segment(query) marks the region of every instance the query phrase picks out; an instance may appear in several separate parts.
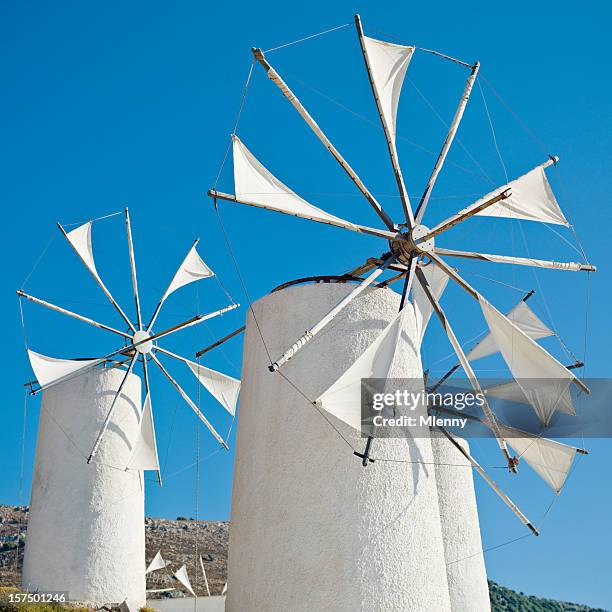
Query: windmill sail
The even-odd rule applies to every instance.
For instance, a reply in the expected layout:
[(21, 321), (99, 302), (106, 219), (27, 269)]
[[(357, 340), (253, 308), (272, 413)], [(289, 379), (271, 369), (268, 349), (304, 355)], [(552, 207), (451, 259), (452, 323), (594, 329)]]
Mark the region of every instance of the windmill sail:
[(363, 40), (369, 63), (374, 89), (379, 101), (379, 109), (393, 143), (395, 143), (398, 105), (404, 79), (415, 48), (410, 46), (403, 46), (365, 36)]
[(465, 214), (508, 189), (512, 190), (511, 195), (507, 198), (480, 211), (476, 215), (528, 220), (561, 225), (568, 227), (569, 224), (559, 206), (548, 181), (543, 167), (549, 164), (543, 164), (535, 168), (526, 174), (486, 195), (470, 206), (462, 210), (459, 214)]
[(149, 564), (145, 571), (145, 575), (157, 570), (164, 568), (167, 565), (161, 554), (161, 550), (159, 550)]
[(99, 279), (100, 278), (95, 265), (93, 254), (91, 230), (92, 232), (92, 221), (90, 221), (66, 233), (66, 237), (73, 248), (81, 258), (91, 273)]
[[(484, 390), (488, 397), (492, 397), (512, 402), (526, 404), (531, 404), (518, 384), (515, 381), (490, 387)], [(566, 388), (560, 395), (556, 408), (557, 410), (573, 416), (576, 415), (571, 396), (570, 389)]]
[(175, 572), (174, 577), (191, 593), (194, 597), (196, 596), (189, 579), (185, 564)]
[(234, 135), (233, 140), (234, 175), (235, 194), (238, 199), (249, 203), (253, 203), (275, 211), (319, 221), (346, 226), (355, 227), (351, 223), (324, 211), (307, 202), (280, 181), (262, 165), (238, 138)]
[[(413, 302), (416, 320), (416, 324), (417, 332), (416, 336), (419, 346), (422, 342), (427, 326), (433, 312), (433, 307), (419, 282), (413, 288)], [(440, 298), (446, 287), (449, 279), (448, 275), (442, 270), (436, 266), (431, 265), (421, 269), (432, 294), (437, 301)]]
[(481, 308), (493, 337), (514, 378), (543, 424), (548, 426), (555, 411), (559, 406), (561, 398), (576, 377), (565, 367), (540, 346), (513, 322), (497, 310), (479, 294), (478, 298)]
[(499, 426), (507, 442), (515, 451), (521, 459), (528, 463), (541, 478), (558, 494), (561, 490), (568, 476), (578, 450), (577, 448), (552, 440), (536, 436), (527, 432), (504, 426)]
[(235, 411), (241, 384), (239, 380), (192, 362), (186, 362), (190, 369), (202, 384), (224, 407), (233, 417)]
[[(535, 314), (525, 301), (522, 300), (508, 312), (506, 316), (511, 321), (531, 338), (535, 340), (553, 336), (554, 332), (547, 327)], [(467, 356), (470, 361), (482, 358), (497, 353), (499, 349), (492, 333), (488, 333), (481, 341), (470, 350)]]
[(361, 389), (362, 379), (371, 378), (388, 378), (393, 364), (395, 352), (402, 333), (405, 311), (403, 308), (354, 363), (343, 373), (341, 377), (316, 400), (316, 404), (357, 430), (361, 430)]
[(43, 387), (61, 379), (77, 373), (79, 370), (88, 368), (93, 363), (99, 360), (95, 359), (70, 360), (54, 358), (38, 353), (28, 349), (27, 352), (32, 369), (40, 386)]
[(161, 300), (163, 302), (170, 294), (183, 286), (196, 281), (214, 276), (214, 273), (201, 258), (196, 249), (196, 244), (194, 244), (181, 264)]
[(146, 470), (160, 470), (156, 442), (152, 410), (151, 399), (149, 394), (147, 394), (141, 415), (138, 434), (136, 440), (133, 445), (131, 454), (127, 464), (127, 469)]

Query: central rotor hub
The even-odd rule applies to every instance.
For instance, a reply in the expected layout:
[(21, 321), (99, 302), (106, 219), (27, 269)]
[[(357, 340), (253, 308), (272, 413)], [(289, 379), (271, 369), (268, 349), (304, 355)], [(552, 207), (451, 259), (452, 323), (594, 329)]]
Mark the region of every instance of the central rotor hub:
[(401, 232), (397, 234), (396, 238), (389, 242), (391, 250), (401, 263), (408, 264), (411, 255), (416, 255), (433, 251), (435, 244), (435, 236), (428, 237), (431, 229), (423, 225), (417, 225), (409, 232)]
[(150, 337), (150, 333), (144, 330), (140, 330), (135, 332), (132, 338), (132, 345), (141, 342), (143, 343), (136, 345), (135, 350), (139, 353), (145, 355), (150, 353), (154, 346), (152, 341), (145, 341)]

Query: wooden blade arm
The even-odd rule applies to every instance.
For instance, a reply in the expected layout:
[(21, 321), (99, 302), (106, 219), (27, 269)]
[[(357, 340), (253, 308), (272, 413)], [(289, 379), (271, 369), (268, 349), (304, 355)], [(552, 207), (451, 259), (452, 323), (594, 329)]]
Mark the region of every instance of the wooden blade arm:
[(136, 329), (120, 306), (114, 298), (95, 270), (90, 267), (90, 266), (76, 249), (68, 237), (67, 233), (59, 222), (57, 225), (71, 247), (85, 266), (117, 311), (132, 331), (135, 333)]
[(515, 462), (508, 452), (507, 446), (499, 428), (495, 417), (489, 405), (485, 395), (475, 374), (441, 306), (431, 292), (429, 286), (425, 277), (421, 270), (417, 268), (416, 275), (423, 290), (439, 320), (468, 378), (473, 389), (483, 400), (482, 408), (489, 427), (490, 427), (494, 434), (511, 471), (516, 472)]
[(525, 266), (568, 271), (582, 271), (593, 272), (597, 271), (597, 267), (588, 263), (574, 262), (559, 262), (553, 261), (493, 254), (487, 254), (475, 252), (470, 252), (454, 250), (436, 247), (434, 252), (439, 255), (462, 258), (481, 260), (495, 263), (510, 264)]
[(476, 62), (472, 67), (471, 72), (466, 82), (462, 96), (448, 131), (447, 135), (433, 169), (422, 197), (416, 211), (416, 224), (420, 224), (424, 216), (434, 185), (446, 159), (449, 150), (453, 142), (471, 94), (472, 89), (480, 67), (480, 63)]
[(127, 370), (113, 399), (111, 405), (100, 430), (97, 437), (91, 452), (87, 460), (88, 465), (92, 461), (98, 450), (104, 435), (107, 429), (115, 409), (117, 401), (122, 392), (124, 385), (132, 371), (138, 356), (137, 352), (132, 358), (130, 362)]
[(236, 336), (244, 332), (247, 326), (242, 326), (219, 340), (197, 352), (195, 356), (198, 358), (213, 349), (223, 344), (227, 341)]
[(518, 507), (500, 488), (489, 476), (479, 463), (475, 460), (447, 430), (442, 427), (437, 427), (470, 463), (479, 474), (502, 500), (521, 521), (525, 525), (529, 528), (534, 535), (539, 535), (539, 531), (521, 511)]
[(511, 194), (511, 190), (509, 188), (504, 191), (474, 208), (462, 213), (458, 213), (443, 221), (432, 229), (422, 240), (427, 240), (451, 228), (469, 218), (475, 215), (479, 212), (495, 204), (500, 201), (508, 198)]
[(132, 282), (137, 318), (138, 328), (142, 331), (142, 321), (138, 287), (134, 249), (132, 235), (130, 218), (128, 208), (126, 207), (125, 212), (126, 228), (128, 244), (130, 264)]
[(89, 318), (40, 299), (28, 294), (21, 290), (17, 290), (17, 295), (35, 303), (55, 311), (74, 318), (88, 324), (103, 330), (112, 332), (125, 338), (131, 339), (132, 335), (126, 333)]
[[(147, 326), (147, 330), (151, 330), (158, 316), (162, 306), (164, 302), (168, 295), (168, 291), (174, 279), (174, 275), (168, 285), (168, 286), (157, 305), (151, 318)], [(194, 242), (190, 249), (188, 253), (199, 243), (199, 237)], [(184, 259), (183, 259), (179, 267), (183, 265)]]
[(193, 401), (189, 397), (182, 388), (168, 372), (159, 360), (154, 354), (151, 354), (151, 358), (189, 406), (208, 429), (216, 440), (227, 450), (230, 450), (227, 444), (223, 439), (216, 431), (211, 424), (201, 412)]
[(269, 370), (273, 372), (277, 370), (288, 361), (309, 342), (327, 325), (354, 299), (376, 280), (393, 261), (395, 261), (395, 256), (390, 254), (384, 262), (358, 285), (344, 298), (335, 306), (317, 323), (307, 331), (289, 348), (269, 366)]
[(261, 49), (253, 48), (252, 51), (255, 58), (263, 67), (271, 81), (280, 89), (284, 96), (288, 99), (317, 137), (328, 150), (355, 184), (390, 231), (395, 230), (395, 225), (390, 217), (384, 210), (356, 173), (323, 132), (319, 126), (292, 91), (276, 71), (269, 63)]
[[(145, 387), (145, 399), (148, 395), (151, 402), (151, 394), (149, 377), (147, 359), (144, 355), (142, 361), (143, 376)], [(157, 469), (156, 473), (157, 473), (158, 484), (161, 486), (163, 485), (161, 471)]]
[(398, 233), (392, 231), (388, 231), (352, 223), (349, 222), (345, 223), (333, 220), (324, 220), (318, 219), (304, 215), (288, 212), (270, 205), (265, 205), (250, 201), (239, 199), (234, 195), (221, 192), (212, 189), (207, 192), (210, 197), (263, 209), (305, 219), (312, 221), (337, 227), (382, 238), (388, 240), (394, 239)]
[(406, 223), (409, 229), (413, 227), (415, 223), (414, 217), (408, 193), (407, 192), (398, 158), (396, 147), (388, 126), (382, 109), (379, 92), (373, 77), (369, 58), (365, 44), (362, 24), (359, 14), (356, 14), (354, 18), (360, 44), (370, 84), (377, 108), (379, 116), (384, 133), (388, 149), (405, 216)]

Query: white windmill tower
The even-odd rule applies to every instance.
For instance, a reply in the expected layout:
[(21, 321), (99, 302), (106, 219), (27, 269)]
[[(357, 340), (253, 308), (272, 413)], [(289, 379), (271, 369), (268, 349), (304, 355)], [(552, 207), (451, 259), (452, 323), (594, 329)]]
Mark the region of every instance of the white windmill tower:
[[(147, 323), (141, 311), (129, 213), (125, 208), (125, 216), (136, 320), (131, 319), (116, 301), (98, 273), (94, 260), (91, 221), (67, 232), (58, 224), (63, 235), (126, 324), (128, 331), (122, 331), (18, 290), (19, 296), (119, 337), (124, 344), (101, 358), (69, 360), (46, 356), (26, 348), (38, 384), (31, 384), (31, 394), (43, 393), (22, 583), (26, 588), (49, 591), (68, 591), (72, 600), (101, 604), (126, 601), (133, 606), (145, 605), (144, 488), (143, 470), (155, 470), (162, 484), (156, 445), (151, 392), (151, 366), (168, 380), (222, 447), (227, 448), (227, 443), (163, 364), (159, 356), (168, 357), (187, 366), (200, 382), (230, 414), (234, 414), (240, 386), (239, 381), (174, 353), (159, 345), (163, 338), (237, 308), (235, 303), (211, 313), (198, 315), (159, 331), (153, 328), (163, 305), (172, 293), (190, 283), (215, 276), (196, 251), (197, 241), (190, 248)], [(141, 405), (141, 379), (133, 373), (139, 363), (142, 369), (145, 392)]]
[[(510, 472), (517, 472), (518, 456), (533, 467), (558, 492), (579, 449), (510, 428), (495, 416), (470, 363), (479, 351), (466, 354), (439, 302), (449, 278), (478, 302), (491, 333), (480, 345), (481, 356), (499, 350), (516, 382), (507, 388), (487, 390), (491, 396), (511, 396), (531, 405), (546, 427), (554, 410), (572, 411), (569, 387), (588, 391), (569, 366), (565, 367), (534, 340), (551, 334), (524, 301), (504, 316), (447, 262), (447, 257), (566, 271), (595, 271), (589, 262), (563, 262), (449, 249), (437, 244), (447, 231), (476, 215), (569, 226), (548, 182), (546, 170), (559, 162), (555, 156), (431, 228), (423, 223), (430, 197), (458, 129), (480, 68), (437, 52), (366, 37), (358, 15), (355, 19), (357, 34), (385, 138), (403, 210), (402, 219), (394, 221), (260, 49), (253, 49), (254, 58), (366, 199), (385, 227), (367, 227), (335, 216), (306, 201), (271, 173), (233, 133), (234, 194), (211, 189), (210, 197), (270, 210), (376, 237), (389, 244), (343, 277), (348, 281), (368, 273), (357, 285), (324, 283), (290, 286), (264, 297), (251, 307), (246, 332), (241, 409), (238, 431), (230, 543), (228, 612), (262, 609), (411, 610), (488, 609), (488, 589), (481, 550), (471, 473), (444, 468), (459, 463), (474, 467), (525, 525), (537, 534), (537, 528), (501, 490), (471, 455), (466, 444), (443, 429), (444, 439), (377, 440), (373, 454), (373, 437), (361, 442), (360, 386), (363, 378), (422, 377), (420, 346), (430, 315), (437, 315), (475, 392), (485, 397), (481, 420), (491, 429)], [(398, 103), (405, 74), (416, 51), (431, 53), (469, 70), (465, 87), (423, 194), (414, 210), (404, 183), (395, 142)], [(401, 297), (388, 288), (389, 283), (404, 278)], [(446, 566), (445, 561), (470, 555), (474, 562)], [(368, 468), (359, 470), (347, 445)], [(539, 388), (542, 379), (551, 380), (552, 391)], [(394, 271), (396, 276), (379, 283), (386, 270)], [(309, 351), (303, 349), (317, 336)]]

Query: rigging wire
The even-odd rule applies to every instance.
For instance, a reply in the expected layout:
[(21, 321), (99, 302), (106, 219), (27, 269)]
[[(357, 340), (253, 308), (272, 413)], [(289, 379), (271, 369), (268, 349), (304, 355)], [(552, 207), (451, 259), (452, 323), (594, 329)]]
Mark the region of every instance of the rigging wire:
[(264, 53), (268, 53), (282, 49), (291, 46), (316, 38), (320, 37), (327, 34), (347, 27), (353, 24), (350, 22), (310, 35), (275, 47), (271, 48), (264, 51)]
[[(289, 71), (285, 69), (285, 73), (297, 82), (346, 112), (356, 117), (371, 126), (379, 130), (380, 126), (379, 122), (373, 121), (360, 113), (352, 109), (343, 103), (323, 92), (305, 81)], [(440, 154), (431, 150), (421, 144), (407, 138), (400, 133), (396, 133), (396, 139), (406, 143), (436, 158)], [(467, 168), (450, 160), (446, 160), (448, 164), (453, 166), (470, 175), (474, 175), (474, 172)], [(401, 197), (395, 195), (392, 197)]]
[[(235, 135), (237, 130), (245, 103), (250, 82), (252, 75), (255, 62), (255, 58), (251, 62), (246, 81), (243, 88), (239, 107), (231, 134), (232, 136)], [(232, 141), (231, 137), (226, 147), (225, 152), (212, 188), (216, 189), (222, 172), (230, 152)]]
[(30, 271), (26, 276), (22, 283), (20, 288), (23, 290), (31, 277), (46, 254), (57, 234), (53, 232), (48, 242), (39, 255)]
[(90, 219), (83, 221), (68, 223), (63, 224), (64, 227), (68, 227), (82, 225), (89, 222), (94, 222), (107, 219), (116, 216), (125, 214), (123, 210), (121, 211), (115, 212), (101, 216), (96, 218)]
[[(493, 180), (486, 172), (480, 163), (476, 159), (463, 143), (456, 135), (455, 140), (470, 159), (475, 165), (482, 175), (491, 185), (495, 186), (495, 182)], [(446, 129), (450, 128), (448, 124), (429, 100), (410, 78), (408, 81), (415, 90)]]
[(505, 176), (506, 184), (509, 181), (507, 169), (502, 156), (497, 139), (491, 116), (488, 107), (486, 99), (480, 81), (478, 81), (478, 85), (481, 96), (486, 114), (491, 131), (492, 136), (494, 145), (502, 168)]

